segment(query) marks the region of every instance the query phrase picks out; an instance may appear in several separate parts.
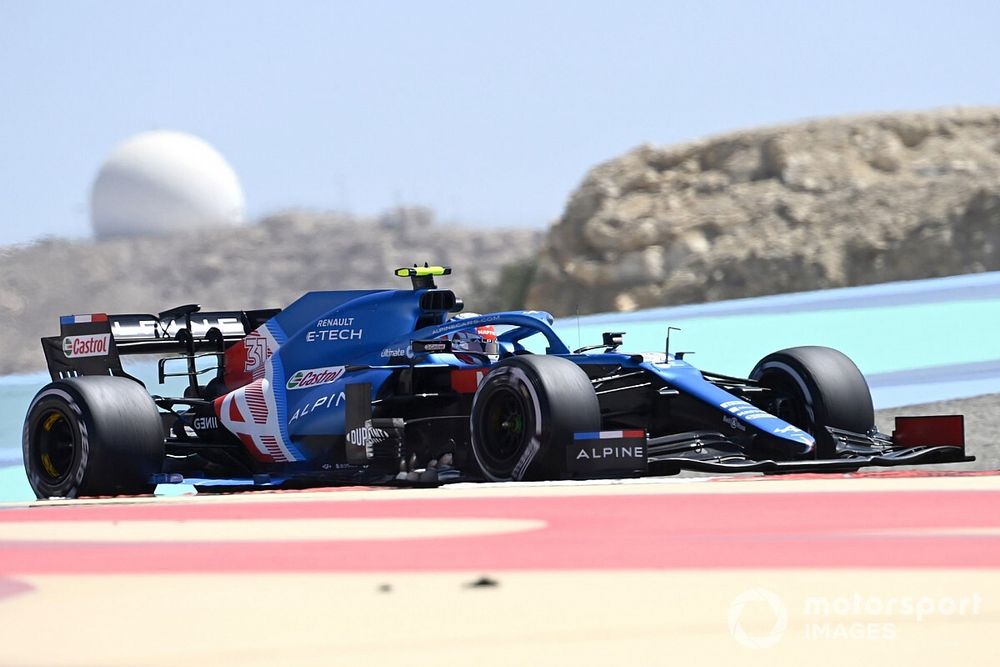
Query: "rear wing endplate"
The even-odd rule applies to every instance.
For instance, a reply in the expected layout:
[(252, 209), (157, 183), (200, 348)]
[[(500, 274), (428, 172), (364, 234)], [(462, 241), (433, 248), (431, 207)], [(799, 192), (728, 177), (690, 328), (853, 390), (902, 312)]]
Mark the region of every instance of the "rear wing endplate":
[(120, 355), (135, 354), (162, 354), (186, 350), (187, 343), (178, 335), (187, 328), (189, 318), (194, 350), (218, 350), (220, 334), (224, 348), (242, 339), (280, 311), (276, 309), (241, 311), (200, 312), (194, 304), (169, 310), (159, 314), (74, 315), (60, 317), (60, 335), (40, 339), (50, 374), (53, 380), (84, 375), (110, 375), (130, 377), (121, 367)]

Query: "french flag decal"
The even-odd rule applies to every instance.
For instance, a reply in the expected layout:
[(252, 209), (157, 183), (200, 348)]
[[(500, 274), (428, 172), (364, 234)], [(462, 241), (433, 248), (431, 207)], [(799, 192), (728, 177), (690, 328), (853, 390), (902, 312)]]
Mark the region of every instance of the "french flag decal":
[(107, 314), (100, 313), (98, 314), (72, 315), (60, 316), (60, 325), (68, 325), (101, 322), (107, 322), (108, 318)]
[(644, 471), (648, 469), (646, 450), (647, 444), (647, 435), (645, 430), (631, 429), (625, 430), (574, 433), (574, 440), (566, 449), (566, 469), (571, 476), (589, 478), (614, 476), (618, 473)]
[(645, 438), (646, 434), (644, 430), (624, 430), (620, 431), (610, 431), (574, 433), (574, 440), (591, 440), (614, 439), (622, 439)]

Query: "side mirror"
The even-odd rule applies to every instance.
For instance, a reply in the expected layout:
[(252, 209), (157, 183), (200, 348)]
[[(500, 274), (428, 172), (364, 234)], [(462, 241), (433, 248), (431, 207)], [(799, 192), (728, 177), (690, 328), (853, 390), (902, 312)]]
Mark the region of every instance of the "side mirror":
[(615, 350), (622, 345), (625, 332), (604, 332), (602, 335), (603, 345), (607, 348)]

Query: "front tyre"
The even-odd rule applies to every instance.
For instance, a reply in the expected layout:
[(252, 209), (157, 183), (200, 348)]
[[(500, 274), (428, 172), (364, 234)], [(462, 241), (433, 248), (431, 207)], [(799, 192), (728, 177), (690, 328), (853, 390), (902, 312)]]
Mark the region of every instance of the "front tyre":
[(30, 485), (38, 498), (152, 493), (154, 487), (149, 478), (161, 470), (164, 457), (164, 436), (159, 412), (151, 397), (140, 384), (125, 378), (106, 376), (86, 376), (53, 382), (38, 392), (29, 408), (24, 425), (22, 442), (24, 463)]
[(862, 373), (848, 357), (835, 349), (818, 346), (804, 346), (782, 350), (766, 356), (751, 371), (750, 377), (771, 390), (775, 396), (769, 411), (776, 416), (812, 434), (816, 440), (816, 457), (822, 459), (834, 458), (836, 454), (836, 443), (825, 427), (865, 434), (875, 427), (874, 410), (869, 387)]
[(565, 452), (575, 432), (592, 432), (600, 430), (600, 408), (590, 380), (581, 368), (569, 360), (556, 356), (530, 355), (511, 357), (500, 362), (485, 378), (476, 393), (473, 402), (471, 420), (472, 452), (483, 476), (492, 481), (559, 479), (565, 470)]

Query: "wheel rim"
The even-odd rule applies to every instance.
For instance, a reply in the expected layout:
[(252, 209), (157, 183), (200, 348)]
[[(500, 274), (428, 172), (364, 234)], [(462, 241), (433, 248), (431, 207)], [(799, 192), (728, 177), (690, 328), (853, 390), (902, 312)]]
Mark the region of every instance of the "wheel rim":
[(795, 383), (777, 373), (769, 373), (760, 378), (760, 383), (774, 390), (777, 395), (774, 404), (774, 410), (772, 414), (782, 420), (798, 427), (809, 433), (813, 433), (814, 426), (805, 405), (804, 399)]
[(34, 435), (35, 446), (34, 457), (35, 469), (47, 484), (59, 484), (70, 476), (77, 449), (77, 435), (68, 416), (60, 410), (54, 408), (45, 411), (36, 423)]
[(499, 386), (487, 398), (482, 412), (481, 429), (481, 454), (485, 465), (496, 471), (511, 471), (531, 438), (532, 426), (528, 401), (522, 394), (511, 387)]

